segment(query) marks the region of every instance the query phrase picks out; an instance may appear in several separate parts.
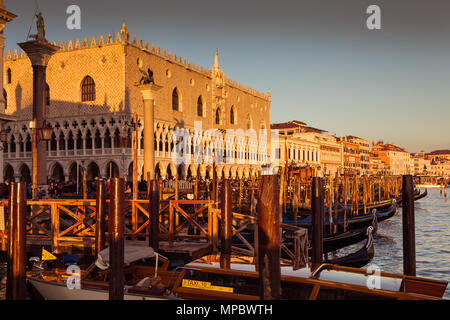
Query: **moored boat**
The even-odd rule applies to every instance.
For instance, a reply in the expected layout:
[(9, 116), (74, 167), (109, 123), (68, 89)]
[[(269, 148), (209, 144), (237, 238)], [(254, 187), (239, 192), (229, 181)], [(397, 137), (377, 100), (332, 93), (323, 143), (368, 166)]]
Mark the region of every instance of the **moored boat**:
[[(448, 283), (444, 281), (369, 270), (325, 264), (313, 270), (310, 266), (295, 270), (292, 265), (288, 265), (281, 263), (281, 289), (282, 299), (293, 300), (339, 300), (343, 299), (354, 300), (431, 300), (442, 299)], [(217, 299), (250, 300), (259, 299), (259, 292), (260, 286), (259, 275), (251, 258), (235, 256), (231, 259), (229, 268), (221, 268), (219, 255), (203, 257), (184, 266), (173, 292), (185, 299)]]
[[(94, 264), (86, 268), (82, 266), (71, 266), (67, 268), (35, 268), (27, 273), (27, 280), (34, 288), (41, 297), (47, 300), (109, 300), (109, 247), (99, 253), (98, 257)], [(151, 247), (126, 245), (124, 253), (124, 275), (125, 279), (124, 300), (169, 300), (178, 299), (171, 291), (171, 287), (178, 274), (177, 270), (168, 271), (169, 260), (155, 252)], [(81, 269), (77, 275), (73, 271)], [(38, 265), (43, 265), (40, 261)]]

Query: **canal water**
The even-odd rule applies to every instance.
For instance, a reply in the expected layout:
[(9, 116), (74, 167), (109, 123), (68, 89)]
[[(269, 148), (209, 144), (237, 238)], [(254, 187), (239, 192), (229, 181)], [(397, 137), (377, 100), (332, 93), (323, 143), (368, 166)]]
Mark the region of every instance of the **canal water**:
[[(450, 193), (445, 197), (441, 195), (439, 189), (428, 189), (428, 196), (415, 202), (416, 251), (416, 276), (431, 278), (441, 280), (450, 281)], [(402, 211), (400, 207), (398, 214), (386, 221), (379, 224), (378, 231), (374, 238), (375, 252), (375, 256), (372, 262), (366, 268), (371, 265), (379, 267), (381, 271), (397, 273), (403, 273), (402, 221)], [(362, 243), (344, 248), (337, 252), (338, 256), (344, 255), (354, 251), (361, 247)], [(450, 300), (450, 289), (448, 286), (444, 297)]]

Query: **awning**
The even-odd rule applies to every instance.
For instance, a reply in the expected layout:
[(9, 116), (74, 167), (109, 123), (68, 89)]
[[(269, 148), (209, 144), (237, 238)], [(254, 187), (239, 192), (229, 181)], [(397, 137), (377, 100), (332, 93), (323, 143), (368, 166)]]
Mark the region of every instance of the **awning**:
[[(155, 255), (153, 248), (144, 246), (134, 245), (127, 245), (125, 242), (124, 253), (124, 265), (128, 265), (133, 262), (141, 259), (150, 258), (154, 257)], [(109, 251), (109, 247), (100, 252), (97, 259), (95, 263), (97, 267), (103, 270), (107, 269), (109, 266), (110, 256)]]

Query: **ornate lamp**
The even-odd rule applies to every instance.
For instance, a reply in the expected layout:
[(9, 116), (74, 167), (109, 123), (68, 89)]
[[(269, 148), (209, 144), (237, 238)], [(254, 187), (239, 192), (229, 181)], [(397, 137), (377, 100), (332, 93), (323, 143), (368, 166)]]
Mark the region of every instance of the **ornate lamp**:
[(52, 139), (53, 129), (50, 124), (47, 124), (45, 120), (42, 127), (42, 128), (38, 130), (40, 140), (49, 141)]

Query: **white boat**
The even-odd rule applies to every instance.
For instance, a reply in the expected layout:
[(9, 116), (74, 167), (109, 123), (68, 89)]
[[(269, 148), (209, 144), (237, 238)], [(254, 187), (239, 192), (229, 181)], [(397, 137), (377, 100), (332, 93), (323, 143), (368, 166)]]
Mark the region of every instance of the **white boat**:
[[(45, 300), (109, 300), (109, 282), (88, 277), (96, 272), (102, 275), (107, 275), (109, 267), (109, 247), (98, 254), (96, 262), (84, 271), (79, 270), (78, 266), (72, 266), (68, 268), (55, 268), (48, 270), (43, 269), (28, 271), (27, 280)], [(150, 247), (129, 245), (125, 244), (124, 255), (124, 276), (129, 275), (133, 275), (137, 280), (126, 283), (124, 287), (124, 300), (168, 300), (179, 299), (172, 294), (167, 285), (176, 275), (176, 271), (167, 271), (169, 262), (168, 259), (158, 254)], [(134, 262), (144, 259), (154, 259), (154, 266), (145, 266), (135, 265)], [(76, 273), (72, 272), (76, 269)]]
[[(102, 289), (81, 286), (81, 289), (69, 289), (65, 283), (60, 283), (59, 282), (28, 278), (28, 280), (45, 300), (109, 300), (109, 293), (108, 288)], [(146, 294), (135, 294), (127, 293), (128, 288), (125, 288), (124, 300), (165, 300), (175, 298), (168, 295), (159, 297)]]

